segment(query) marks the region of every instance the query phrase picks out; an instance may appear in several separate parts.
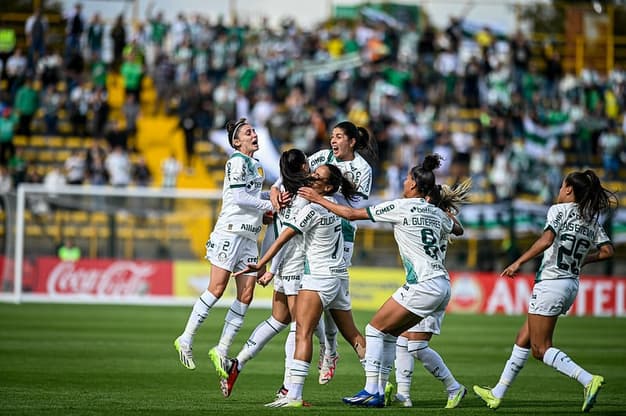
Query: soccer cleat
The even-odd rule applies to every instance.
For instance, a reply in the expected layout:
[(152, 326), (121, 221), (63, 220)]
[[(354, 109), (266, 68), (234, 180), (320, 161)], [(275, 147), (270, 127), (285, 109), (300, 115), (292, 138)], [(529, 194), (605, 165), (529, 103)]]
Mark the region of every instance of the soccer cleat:
[(177, 351), (179, 355), (179, 359), (183, 366), (193, 371), (196, 367), (193, 357), (192, 351), (192, 347), (188, 344), (181, 342), (181, 338), (179, 336), (174, 342), (174, 346)]
[(446, 403), (445, 409), (452, 409), (458, 407), (458, 406), (467, 393), (467, 389), (463, 386), (461, 384), (461, 387), (457, 390), (455, 392), (449, 393), (448, 398), (447, 405)]
[(373, 394), (370, 393), (365, 390), (362, 390), (355, 395), (350, 397), (344, 397), (342, 400), (344, 403), (353, 406), (359, 406), (380, 408), (384, 407), (385, 403), (384, 396), (377, 393)]
[(385, 386), (384, 395), (384, 405), (386, 406), (390, 406), (392, 402), (393, 398), (393, 394), (395, 389), (395, 387), (392, 383), (388, 382), (387, 382)]
[(474, 392), (485, 402), (488, 407), (495, 410), (499, 407), (501, 403), (501, 399), (495, 397), (489, 387), (485, 387), (474, 385), (473, 388)]
[(230, 365), (230, 360), (226, 357), (222, 356), (215, 347), (209, 351), (208, 355), (211, 362), (215, 368), (217, 373), (220, 378), (227, 379), (229, 375)]
[(333, 378), (335, 373), (337, 362), (339, 358), (338, 353), (333, 356), (325, 356), (319, 373), (319, 384), (325, 385)]
[(412, 401), (410, 397), (409, 396), (405, 396), (399, 393), (395, 395), (394, 400), (400, 403), (402, 407), (404, 407), (408, 408), (413, 407)]
[(604, 377), (597, 375), (593, 375), (591, 382), (586, 385), (584, 389), (584, 400), (582, 408), (582, 412), (589, 412), (595, 403), (598, 394), (600, 390), (604, 383)]
[(265, 404), (264, 406), (267, 407), (277, 408), (278, 407), (299, 408), (304, 407), (303, 402), (303, 400), (293, 399), (287, 398), (289, 397), (283, 397), (285, 398), (280, 398), (270, 403)]
[(232, 390), (237, 379), (239, 374), (238, 363), (237, 359), (231, 359), (229, 366), (230, 367), (228, 377), (220, 379), (220, 383), (222, 394), (227, 398), (231, 396)]
[(277, 391), (275, 396), (277, 400), (278, 399), (287, 397), (288, 391), (288, 389), (283, 385), (281, 385), (281, 386)]

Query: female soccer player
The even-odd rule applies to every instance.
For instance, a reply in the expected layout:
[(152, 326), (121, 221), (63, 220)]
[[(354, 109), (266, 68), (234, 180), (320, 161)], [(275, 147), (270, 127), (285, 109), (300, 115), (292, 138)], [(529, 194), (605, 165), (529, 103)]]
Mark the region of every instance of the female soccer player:
[(591, 170), (573, 172), (566, 176), (559, 191), (556, 204), (550, 207), (543, 233), (535, 243), (513, 263), (504, 269), (500, 276), (515, 277), (522, 265), (542, 253), (543, 258), (535, 280), (526, 320), (519, 331), (510, 358), (506, 363), (497, 385), (493, 388), (473, 386), (475, 393), (492, 409), (498, 409), (507, 390), (526, 363), (530, 350), (535, 358), (578, 381), (584, 388), (583, 412), (587, 412), (593, 407), (598, 393), (604, 382), (604, 377), (591, 374), (577, 364), (563, 351), (553, 346), (552, 341), (554, 331), (559, 315), (566, 313), (574, 302), (578, 291), (580, 270), (586, 264), (607, 259), (613, 255), (613, 246), (599, 222), (599, 215), (617, 205), (616, 196), (603, 187), (597, 175)]
[(358, 209), (336, 204), (321, 198), (309, 189), (301, 188), (298, 195), (323, 206), (338, 215), (350, 220), (369, 219), (373, 221), (388, 222), (393, 225), (394, 234), (406, 272), (406, 283), (393, 294), (380, 308), (366, 327), (367, 344), (365, 357), (366, 387), (354, 396), (342, 399), (346, 404), (373, 407), (383, 407), (385, 403), (384, 390), (393, 364), (397, 336), (418, 323), (425, 317), (445, 310), (450, 297), (450, 285), (448, 273), (443, 263), (443, 256), (440, 251), (441, 236), (451, 232), (456, 235), (462, 234), (463, 228), (453, 215), (447, 214), (424, 199), (435, 187), (435, 178), (433, 170), (440, 166), (440, 155), (427, 155), (422, 164), (411, 169), (404, 182), (403, 198), (382, 203), (371, 207)]
[[(271, 202), (262, 198), (270, 195), (262, 195), (261, 188), (264, 181), (264, 173), (260, 163), (252, 157), (259, 148), (258, 137), (253, 127), (244, 118), (236, 122), (229, 122), (226, 127), (230, 144), (235, 150), (227, 162), (225, 168), (222, 208), (214, 229), (206, 245), (206, 257), (211, 263), (210, 285), (194, 304), (183, 333), (173, 342), (181, 362), (186, 368), (193, 370), (196, 366), (192, 353), (193, 336), (207, 317), (212, 307), (223, 294), (232, 273), (245, 269), (250, 260), (258, 258), (257, 238), (261, 228), (263, 214), (273, 209)], [(237, 276), (235, 280), (237, 288), (237, 298), (233, 302), (225, 318), (225, 324), (218, 345), (209, 351), (209, 357), (221, 377), (228, 377), (222, 365), (234, 338), (240, 328), (249, 305), (252, 300), (256, 278), (256, 274), (248, 272)]]
[[(356, 207), (362, 207), (369, 197), (371, 191), (372, 177), (372, 170), (371, 165), (376, 159), (376, 143), (365, 128), (358, 127), (348, 120), (339, 123), (333, 128), (330, 141), (330, 149), (321, 150), (308, 157), (311, 172), (324, 163), (337, 166), (341, 172), (354, 186), (356, 193), (349, 205)], [(319, 384), (326, 384), (333, 378), (339, 356), (336, 349), (336, 341), (337, 327), (326, 312), (324, 316), (326, 339), (324, 351), (320, 351), (319, 374)], [(342, 252), (347, 268), (351, 265), (355, 237), (357, 228), (356, 223), (342, 220), (342, 230), (344, 238)], [(279, 194), (273, 187), (271, 197), (275, 207), (279, 205)], [(339, 204), (348, 205), (348, 201), (338, 192), (335, 198)]]
[[(221, 380), (221, 388), (225, 397), (229, 397), (240, 372), (248, 361), (256, 356), (272, 338), (294, 321), (296, 298), (305, 266), (305, 254), (301, 235), (297, 235), (286, 243), (273, 259), (270, 270), (265, 273), (256, 281), (264, 287), (274, 278), (274, 291), (272, 305), (272, 313), (270, 317), (257, 326), (235, 359), (231, 359), (224, 371), (228, 372), (228, 378)], [(298, 188), (312, 184), (306, 155), (298, 149), (291, 149), (282, 153), (279, 163), (282, 180), (282, 186), (284, 191), (296, 196)], [(299, 197), (295, 197), (284, 207), (279, 210), (271, 225), (266, 232), (266, 238), (263, 244), (269, 246), (281, 232), (285, 224), (293, 221), (298, 212), (309, 202)], [(287, 378), (293, 351), (286, 354), (285, 378), (282, 389), (287, 389)], [(295, 333), (295, 324), (293, 329)]]
[[(329, 311), (345, 339), (357, 350), (364, 345), (365, 340), (356, 327), (352, 315), (348, 284), (348, 274), (342, 254), (343, 242), (340, 218), (316, 204), (309, 204), (300, 210), (293, 220), (286, 223), (286, 227), (258, 263), (249, 265), (242, 273), (261, 270), (284, 244), (299, 233), (303, 235), (306, 268), (296, 300), (296, 345), (290, 372), (290, 386), (287, 396), (269, 404), (268, 407), (299, 407), (303, 406), (302, 393), (304, 382), (309, 370), (312, 354), (312, 335), (324, 309)], [(355, 193), (354, 188), (337, 167), (332, 165), (321, 165), (313, 173), (314, 182), (309, 189), (323, 200), (327, 200), (339, 190), (347, 200)]]
[[(467, 392), (466, 388), (457, 381), (439, 354), (428, 345), (433, 334), (439, 335), (445, 312), (441, 311), (426, 317), (419, 323), (405, 332), (397, 338), (395, 363), (396, 371), (397, 394), (393, 398), (405, 407), (412, 407), (412, 402), (410, 396), (410, 391), (414, 367), (414, 359), (420, 360), (426, 370), (439, 380), (443, 382), (448, 393), (448, 398), (445, 408), (456, 408)], [(472, 181), (468, 179), (452, 189), (446, 185), (435, 187), (440, 192), (434, 192), (426, 198), (428, 202), (447, 212), (457, 215), (461, 204), (467, 203)], [(440, 251), (444, 257), (447, 251), (448, 235), (442, 235)], [(392, 396), (388, 395), (387, 403), (391, 402)]]

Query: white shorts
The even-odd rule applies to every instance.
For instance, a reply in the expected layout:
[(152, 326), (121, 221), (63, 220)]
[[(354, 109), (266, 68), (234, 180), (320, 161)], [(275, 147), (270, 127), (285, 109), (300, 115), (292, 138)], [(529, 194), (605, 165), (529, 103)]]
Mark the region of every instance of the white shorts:
[(424, 318), (417, 324), (411, 328), (406, 331), (408, 332), (430, 333), (436, 335), (440, 335), (441, 327), (445, 313), (445, 311), (438, 311)]
[[(212, 232), (206, 244), (206, 254), (205, 258), (211, 262), (211, 264), (234, 273), (245, 269), (249, 263), (258, 263), (258, 247), (256, 241), (237, 235), (225, 233)], [(248, 275), (257, 275), (253, 272)]]
[(439, 312), (444, 312), (451, 296), (450, 281), (444, 277), (435, 278), (413, 284), (405, 284), (396, 290), (392, 296), (399, 304), (412, 313), (423, 318), (433, 315)]
[(551, 280), (545, 280), (538, 282), (534, 285), (529, 303), (528, 313), (545, 316), (557, 316), (566, 313), (570, 308), (574, 302), (578, 293), (579, 283), (578, 279), (555, 279)]
[(274, 291), (285, 294), (286, 296), (290, 296), (297, 295), (299, 289), (301, 284), (302, 278), (302, 274), (287, 275), (283, 277), (279, 274), (274, 275)]
[(321, 300), (323, 309), (329, 309), (346, 311), (351, 310), (351, 300), (349, 292), (349, 279), (329, 278), (315, 278), (309, 275), (304, 275), (300, 289), (303, 290), (309, 290), (317, 292)]

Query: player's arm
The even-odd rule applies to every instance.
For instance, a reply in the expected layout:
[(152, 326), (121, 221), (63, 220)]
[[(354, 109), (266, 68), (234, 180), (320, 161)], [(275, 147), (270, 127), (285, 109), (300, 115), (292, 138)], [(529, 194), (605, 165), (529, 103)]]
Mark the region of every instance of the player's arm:
[(463, 235), (464, 231), (464, 227), (463, 226), (457, 218), (451, 213), (446, 211), (446, 215), (453, 221), (453, 225), (451, 233), (456, 236), (460, 236)]
[(586, 256), (582, 265), (583, 266), (587, 264), (602, 261), (608, 259), (614, 255), (614, 246), (610, 243), (605, 243), (597, 248), (593, 253), (590, 253)]
[(237, 276), (245, 274), (249, 274), (251, 272), (257, 272), (266, 266), (266, 265), (279, 251), (288, 241), (296, 235), (296, 230), (289, 228), (285, 228), (263, 256), (256, 264), (248, 264), (247, 268), (241, 271), (234, 274), (234, 276)]
[(320, 205), (339, 216), (349, 220), (370, 219), (366, 209), (362, 208), (357, 209), (337, 204), (332, 202), (320, 195), (314, 190), (311, 188), (303, 187), (298, 190), (298, 195), (312, 202)]
[(555, 236), (554, 230), (548, 226), (538, 240), (524, 253), (514, 262), (506, 268), (500, 275), (503, 276), (514, 277), (522, 265), (542, 253), (553, 244)]

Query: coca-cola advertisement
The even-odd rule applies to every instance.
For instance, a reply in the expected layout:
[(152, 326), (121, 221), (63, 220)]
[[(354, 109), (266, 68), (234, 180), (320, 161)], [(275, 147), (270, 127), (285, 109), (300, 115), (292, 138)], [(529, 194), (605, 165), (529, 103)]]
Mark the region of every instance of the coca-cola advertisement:
[(46, 294), (53, 297), (61, 297), (66, 295), (96, 297), (131, 297), (155, 295), (172, 295), (172, 263), (168, 261), (144, 261), (99, 259), (81, 260), (74, 262), (64, 262), (52, 257), (37, 258), (37, 265), (38, 277), (35, 292)]

